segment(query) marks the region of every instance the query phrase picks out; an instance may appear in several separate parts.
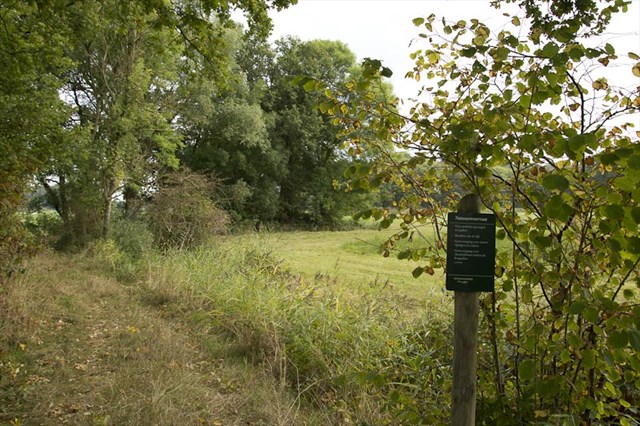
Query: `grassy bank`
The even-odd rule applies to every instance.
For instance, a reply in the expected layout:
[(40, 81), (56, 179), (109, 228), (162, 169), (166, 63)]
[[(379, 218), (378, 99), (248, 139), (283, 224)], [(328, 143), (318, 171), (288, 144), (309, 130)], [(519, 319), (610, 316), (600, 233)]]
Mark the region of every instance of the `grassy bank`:
[[(65, 256), (53, 253), (42, 254), (25, 264), (25, 271), (5, 284), (0, 295), (0, 425), (7, 425), (202, 425), (326, 425), (326, 417), (321, 411), (305, 409), (297, 396), (266, 370), (247, 362), (245, 346), (201, 318), (210, 318), (211, 310), (203, 310), (204, 299), (183, 290), (188, 283), (181, 279), (171, 282), (141, 279), (125, 283), (114, 280), (115, 268), (123, 266), (102, 250), (90, 255)], [(138, 278), (146, 278), (147, 269), (138, 263)]]
[[(200, 249), (139, 256), (144, 252), (115, 241), (100, 242), (88, 253), (68, 257), (52, 253), (39, 256), (26, 265), (26, 273), (12, 280), (3, 295), (0, 356), (0, 420), (8, 424), (176, 424), (329, 425), (358, 424), (382, 425), (443, 423), (448, 411), (450, 321), (446, 295), (432, 277), (411, 278), (412, 263), (383, 258), (377, 251), (384, 235), (371, 228), (338, 233), (308, 232), (236, 235), (220, 238)], [(131, 243), (135, 234), (127, 233), (123, 241)]]
[(265, 366), (273, 377), (283, 381), (302, 399), (329, 412), (329, 424), (437, 424), (445, 421), (449, 400), (450, 318), (442, 311), (416, 309), (416, 302), (387, 285), (369, 285), (365, 291), (354, 293), (353, 283), (343, 284), (339, 278), (316, 274), (300, 274), (279, 257), (281, 253), (261, 237), (256, 240), (244, 238), (221, 239), (214, 246), (189, 252), (170, 253), (151, 268), (148, 285), (158, 293), (184, 292), (207, 307), (199, 320), (214, 328), (222, 330), (242, 348), (248, 361)]

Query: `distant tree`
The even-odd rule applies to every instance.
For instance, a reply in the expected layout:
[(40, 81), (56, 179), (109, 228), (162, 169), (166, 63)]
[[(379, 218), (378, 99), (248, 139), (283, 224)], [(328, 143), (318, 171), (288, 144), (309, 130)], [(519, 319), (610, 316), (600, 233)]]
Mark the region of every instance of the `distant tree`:
[[(247, 42), (239, 29), (228, 30), (229, 62), (232, 77), (221, 87), (208, 79), (201, 79), (191, 89), (192, 93), (179, 118), (179, 124), (185, 137), (185, 145), (181, 152), (181, 159), (193, 170), (214, 173), (223, 183), (223, 191), (230, 194), (229, 198), (235, 200), (228, 205), (234, 212), (235, 219), (254, 217), (269, 220), (273, 219), (277, 210), (277, 182), (283, 171), (282, 156), (272, 147), (268, 132), (270, 118), (262, 109), (260, 103), (266, 89), (265, 83), (259, 74), (265, 71), (255, 66), (257, 61), (241, 60), (251, 55), (251, 51), (260, 45), (268, 46), (252, 38)], [(241, 193), (245, 194), (241, 200), (237, 197)], [(244, 191), (237, 191), (244, 186)]]
[(350, 161), (343, 154), (338, 136), (340, 128), (332, 122), (332, 118), (318, 110), (317, 105), (320, 98), (316, 94), (306, 92), (302, 87), (292, 84), (296, 77), (304, 75), (320, 79), (330, 85), (337, 86), (345, 81), (355, 67), (355, 56), (344, 43), (320, 40), (304, 42), (294, 38), (286, 38), (276, 42), (276, 60), (268, 76), (270, 85), (263, 104), (266, 111), (274, 116), (274, 123), (270, 133), (272, 144), (284, 157), (286, 164), (286, 174), (279, 183), (279, 214), (282, 221), (301, 221), (329, 224), (347, 211), (348, 195), (333, 188), (333, 182), (341, 178)]

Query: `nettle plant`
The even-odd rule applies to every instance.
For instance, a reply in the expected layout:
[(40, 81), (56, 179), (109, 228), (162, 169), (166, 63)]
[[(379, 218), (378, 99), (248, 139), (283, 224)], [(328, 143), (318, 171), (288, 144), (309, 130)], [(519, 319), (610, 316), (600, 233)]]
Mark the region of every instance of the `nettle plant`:
[[(371, 209), (361, 215), (378, 219), (382, 228), (401, 218), (401, 231), (390, 238), (385, 253), (392, 252), (398, 238), (416, 239), (422, 226), (433, 226), (436, 239), (399, 251), (398, 256), (418, 261), (414, 276), (444, 268), (446, 253), (446, 214), (465, 191), (479, 194), (485, 209), (495, 214), (499, 225), (496, 292), (481, 299), (484, 312), (483, 346), (479, 369), (479, 417), (490, 423), (534, 421), (544, 424), (602, 423), (615, 420), (623, 424), (638, 424), (640, 397), (640, 307), (638, 298), (640, 250), (640, 134), (632, 126), (640, 111), (640, 88), (615, 87), (609, 69), (624, 70), (624, 78), (640, 85), (640, 57), (635, 53), (622, 54), (599, 38), (614, 13), (627, 11), (625, 2), (521, 2), (521, 17), (506, 15), (506, 25), (495, 31), (476, 19), (453, 22), (431, 16), (415, 19), (421, 47), (412, 54), (416, 66), (405, 76), (424, 83), (407, 115), (398, 112), (398, 99), (381, 102), (372, 94), (375, 83), (391, 72), (377, 60), (365, 60), (362, 77), (339, 90), (326, 90), (321, 81), (302, 80), (307, 89), (325, 90), (326, 102), (319, 107), (344, 127), (345, 146), (351, 155), (367, 159), (346, 171), (352, 188), (373, 188), (392, 184), (401, 189), (392, 209)], [(371, 96), (352, 96), (357, 91)]]

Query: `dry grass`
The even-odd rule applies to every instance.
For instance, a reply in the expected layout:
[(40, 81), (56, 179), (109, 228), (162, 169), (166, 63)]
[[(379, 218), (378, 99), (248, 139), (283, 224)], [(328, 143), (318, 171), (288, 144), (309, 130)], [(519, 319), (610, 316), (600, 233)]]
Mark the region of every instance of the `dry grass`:
[(183, 318), (196, 317), (197, 308), (182, 301), (185, 296), (165, 283), (162, 288), (146, 289), (137, 286), (127, 287), (98, 273), (83, 260), (49, 253), (33, 260), (23, 275), (9, 283), (4, 294), (0, 322), (0, 424), (60, 425), (269, 425), (324, 424), (316, 415), (301, 411), (297, 400), (265, 371), (248, 363), (237, 355), (232, 342), (227, 342), (213, 331)]

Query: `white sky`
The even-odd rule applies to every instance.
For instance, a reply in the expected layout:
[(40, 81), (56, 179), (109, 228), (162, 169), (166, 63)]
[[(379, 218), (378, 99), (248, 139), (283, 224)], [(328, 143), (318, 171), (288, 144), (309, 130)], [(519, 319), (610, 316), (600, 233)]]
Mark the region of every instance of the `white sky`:
[[(391, 79), (396, 95), (404, 99), (415, 96), (418, 88), (417, 84), (404, 78), (405, 73), (412, 68), (412, 62), (408, 55), (419, 48), (424, 48), (425, 41), (417, 40), (410, 46), (412, 40), (418, 37), (419, 29), (413, 25), (412, 18), (425, 17), (432, 13), (438, 18), (444, 17), (452, 21), (463, 19), (477, 18), (491, 27), (505, 22), (502, 13), (508, 9), (497, 11), (489, 6), (489, 0), (299, 0), (299, 3), (279, 12), (271, 12), (274, 25), (271, 41), (287, 35), (294, 35), (303, 40), (322, 39), (343, 41), (354, 52), (359, 60), (369, 57), (382, 60), (384, 65), (392, 69), (394, 74)], [(618, 18), (610, 28), (607, 40), (615, 47), (618, 54), (623, 55), (630, 51), (640, 54), (640, 0), (633, 0), (628, 12)], [(511, 7), (512, 12), (518, 10)]]

